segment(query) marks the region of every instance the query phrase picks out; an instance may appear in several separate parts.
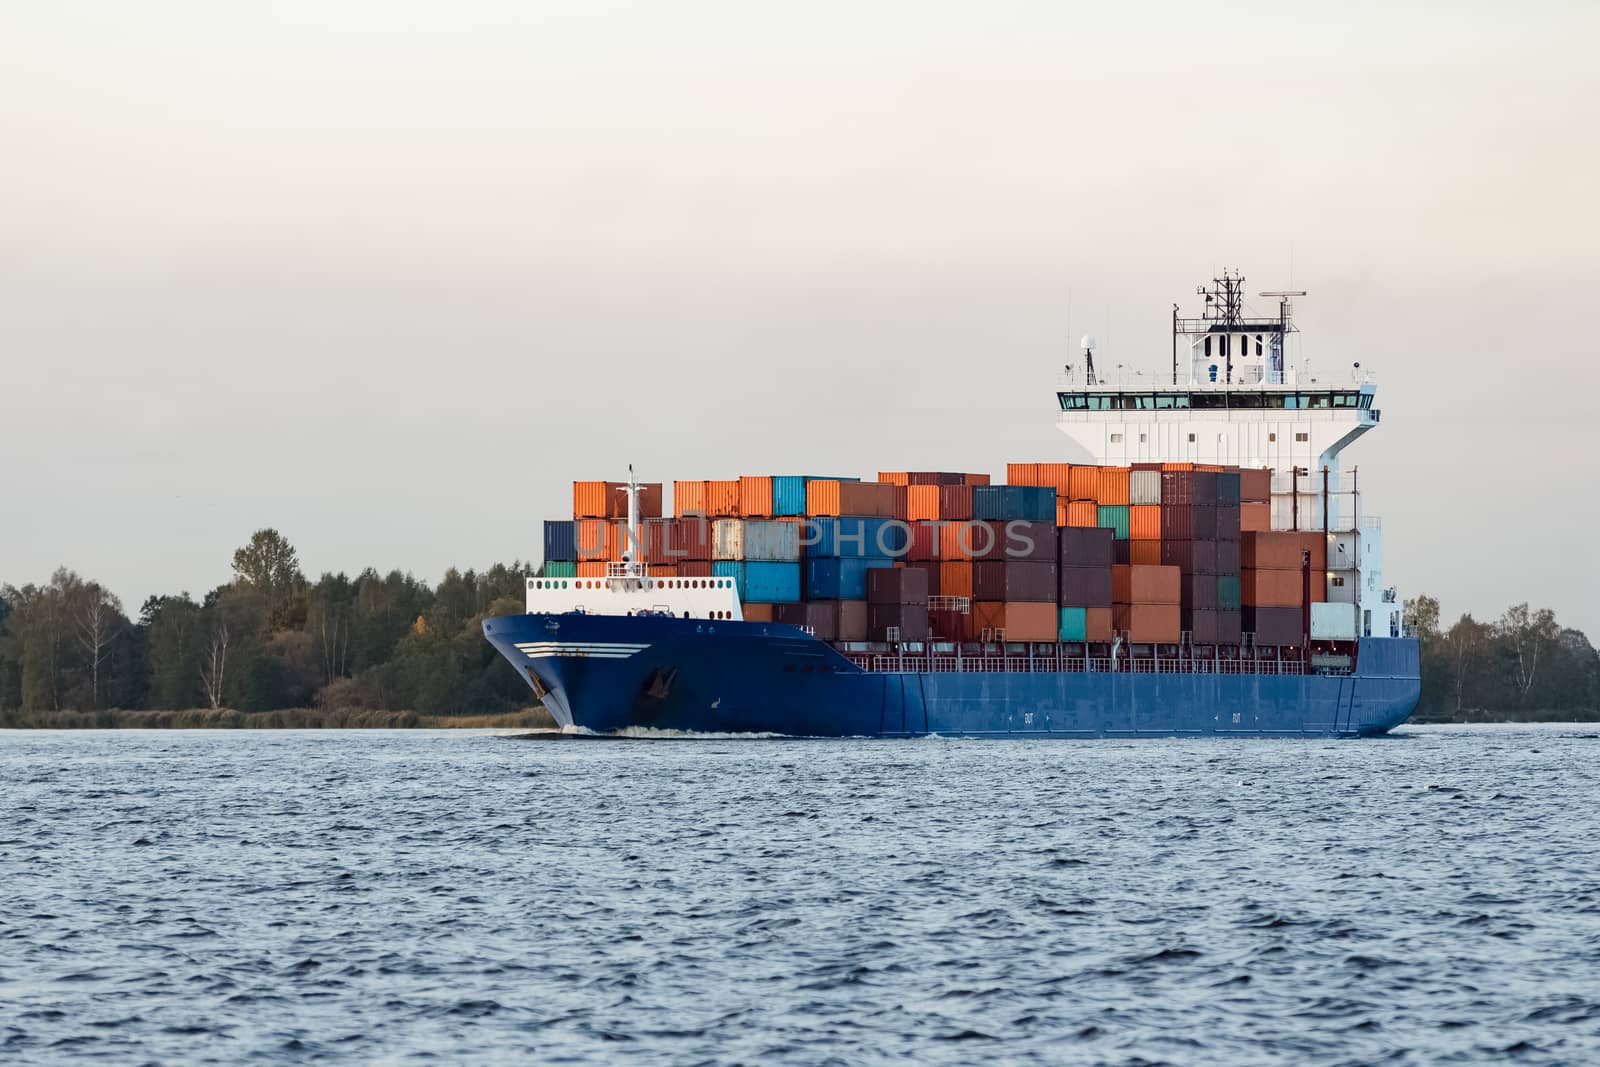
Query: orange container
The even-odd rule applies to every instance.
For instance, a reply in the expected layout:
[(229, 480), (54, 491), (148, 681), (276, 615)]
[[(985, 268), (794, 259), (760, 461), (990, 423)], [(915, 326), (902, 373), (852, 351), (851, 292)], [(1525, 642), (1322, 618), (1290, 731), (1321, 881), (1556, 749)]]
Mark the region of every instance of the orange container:
[(1069, 495), (1071, 479), (1076, 468), (1067, 463), (1038, 463), (1036, 467), (1036, 476), (1038, 480), (1035, 484), (1053, 486), (1057, 491), (1058, 495)]
[(1160, 468), (1162, 471), (1177, 472), (1191, 472), (1196, 469), (1195, 463), (1181, 463), (1173, 462), (1171, 463), (1162, 463)]
[(674, 512), (677, 517), (683, 517), (691, 513), (705, 514), (707, 510), (707, 501), (706, 482), (702, 480), (695, 481), (674, 481)]
[[(1241, 571), (1241, 597), (1243, 604), (1258, 607), (1298, 607), (1303, 604), (1304, 582), (1301, 569), (1264, 569), (1246, 568)], [(1311, 576), (1313, 588), (1324, 582), (1324, 575), (1314, 572)]]
[(1162, 542), (1158, 540), (1131, 540), (1129, 554), (1130, 564), (1154, 566), (1162, 564)]
[[(1241, 535), (1241, 565), (1246, 568), (1279, 569), (1292, 569), (1298, 572), (1302, 565), (1302, 553), (1311, 552), (1310, 562), (1314, 575), (1325, 571), (1327, 563), (1326, 537), (1322, 533), (1285, 531), (1253, 532)], [(1241, 507), (1241, 526), (1244, 513)]]
[(1070, 501), (1065, 500), (1058, 497), (1056, 504), (1056, 513), (1055, 524), (1059, 527), (1069, 526), (1069, 517)]
[(988, 474), (967, 473), (963, 475), (964, 484), (968, 486), (985, 486), (991, 484), (991, 480)]
[(942, 562), (939, 566), (939, 587), (941, 595), (970, 597), (972, 593), (972, 564), (968, 562)]
[(811, 516), (837, 516), (841, 514), (840, 507), (839, 490), (842, 483), (836, 480), (826, 479), (818, 479), (805, 482), (806, 502), (806, 515)]
[(1100, 467), (1099, 472), (1099, 491), (1096, 499), (1099, 504), (1107, 506), (1128, 505), (1130, 500), (1130, 469), (1126, 467)]
[(1271, 524), (1270, 503), (1242, 502), (1240, 506), (1240, 523), (1241, 533), (1248, 532), (1269, 532)]
[(941, 487), (936, 485), (921, 485), (907, 487), (907, 521), (936, 520), (940, 518)]
[[(616, 549), (615, 524), (608, 519), (589, 518), (578, 520), (575, 531), (577, 555), (579, 561), (598, 561), (603, 562), (613, 559)], [(604, 568), (600, 570), (603, 577)]]
[(740, 490), (740, 482), (736, 480), (706, 481), (707, 515), (715, 517), (735, 517), (739, 516)]
[(1085, 632), (1086, 640), (1092, 642), (1109, 642), (1113, 640), (1114, 625), (1112, 608), (1087, 608), (1086, 613), (1086, 628)]
[(1043, 484), (1037, 480), (1039, 463), (1007, 463), (1006, 484), (1035, 486)]
[(900, 486), (908, 486), (910, 477), (909, 472), (878, 472), (877, 481), (881, 483), (892, 484)]
[(1099, 468), (1088, 466), (1076, 466), (1071, 468), (1070, 476), (1069, 497), (1075, 501), (1095, 501), (1099, 490)]
[(767, 518), (773, 515), (773, 493), (772, 478), (768, 476), (741, 476), (739, 480), (739, 514), (744, 517)]
[(587, 562), (577, 562), (576, 567), (576, 577), (587, 579), (606, 577), (607, 565), (606, 561), (589, 561)]
[(773, 611), (774, 605), (766, 603), (744, 603), (742, 607), (743, 620), (747, 622), (764, 622), (769, 623), (773, 621)]
[(1120, 604), (1113, 607), (1113, 629), (1129, 634), (1129, 642), (1172, 644), (1178, 643), (1181, 636), (1181, 608), (1176, 604)]
[(612, 483), (601, 481), (574, 481), (573, 486), (573, 519), (604, 518), (613, 516), (610, 488)]
[(1161, 505), (1134, 505), (1129, 507), (1129, 532), (1132, 539), (1141, 540), (1155, 540), (1161, 537)]
[[(1069, 503), (1067, 507), (1067, 521), (1065, 525), (1075, 527), (1096, 527), (1098, 523), (1098, 505), (1092, 500), (1076, 500)], [(1074, 468), (1074, 470), (1090, 469), (1094, 468)], [(1061, 507), (1058, 501), (1058, 514)]]
[(648, 565), (647, 572), (648, 577), (676, 577), (678, 574), (678, 569), (676, 565), (657, 565)]
[(1112, 569), (1113, 604), (1153, 604), (1177, 606), (1180, 602), (1181, 572), (1178, 567), (1151, 565), (1114, 565)]
[(990, 631), (990, 640), (1000, 640), (1003, 630), (1003, 640), (1053, 642), (1057, 640), (1059, 616), (1055, 603), (991, 602), (973, 602), (972, 607), (973, 624), (979, 632)]

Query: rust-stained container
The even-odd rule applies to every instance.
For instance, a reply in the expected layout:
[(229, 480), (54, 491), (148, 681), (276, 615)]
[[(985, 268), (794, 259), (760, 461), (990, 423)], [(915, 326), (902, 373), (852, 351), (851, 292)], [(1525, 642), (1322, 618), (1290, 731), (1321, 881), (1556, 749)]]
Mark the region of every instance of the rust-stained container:
[[(1065, 525), (1069, 527), (1098, 527), (1098, 505), (1091, 499), (1071, 501), (1068, 505)], [(1094, 470), (1094, 468), (1080, 468), (1073, 470)]]
[(692, 513), (707, 514), (707, 502), (706, 481), (674, 481), (674, 514), (679, 517)]
[(1100, 480), (1100, 468), (1091, 466), (1073, 466), (1070, 471), (1068, 496), (1074, 501), (1088, 501), (1097, 503)]
[(1134, 465), (1130, 471), (1129, 484), (1129, 505), (1134, 506), (1153, 506), (1162, 504), (1161, 489), (1161, 471), (1153, 469), (1143, 469), (1138, 465)]
[(1271, 532), (1271, 504), (1263, 502), (1242, 502), (1239, 507), (1239, 514), (1241, 534), (1252, 532)]
[(1181, 574), (1176, 567), (1141, 565), (1130, 565), (1112, 567), (1113, 593), (1113, 602), (1117, 604), (1163, 604), (1177, 606), (1181, 600)]
[(972, 503), (972, 485), (963, 485), (940, 486), (940, 518), (947, 521), (965, 521), (973, 518)]
[(1108, 643), (1114, 639), (1113, 607), (1091, 608), (1086, 609), (1086, 638), (1087, 642)]
[(1162, 507), (1151, 505), (1132, 505), (1129, 509), (1129, 530), (1132, 540), (1158, 540), (1162, 535)]
[[(1244, 606), (1269, 607), (1298, 607), (1304, 603), (1304, 579), (1301, 570), (1244, 568), (1241, 573), (1241, 597)], [(1312, 574), (1313, 585), (1320, 579), (1321, 575)]]
[(984, 632), (988, 632), (990, 641), (1022, 641), (1055, 642), (1058, 634), (1059, 612), (1054, 602), (990, 602), (974, 601), (972, 605), (974, 624), (981, 638)]
[(866, 600), (836, 600), (836, 625), (837, 641), (864, 641), (868, 639), (868, 615)]
[(949, 596), (971, 597), (973, 593), (973, 564), (965, 561), (959, 562), (944, 561), (939, 564), (939, 587), (942, 595)]
[(1162, 566), (1162, 542), (1158, 540), (1145, 540), (1141, 539), (1125, 542), (1129, 546), (1128, 563), (1132, 565), (1153, 566)]
[[(576, 576), (581, 579), (602, 579), (606, 577), (608, 566), (607, 561), (582, 561), (576, 564)], [(596, 583), (592, 588), (599, 588), (600, 583)]]
[(977, 561), (973, 565), (973, 596), (980, 600), (1015, 602), (1056, 602), (1059, 590), (1056, 564), (1052, 562), (1028, 561), (995, 561)]
[[(680, 564), (687, 562), (706, 562), (712, 560), (714, 541), (714, 520), (692, 517), (673, 519), (667, 541), (669, 542), (668, 561)], [(700, 576), (684, 571), (684, 576)]]
[(929, 595), (927, 573), (919, 568), (897, 567), (869, 570), (866, 576), (867, 601), (871, 604), (901, 604), (926, 606)]
[(1271, 496), (1271, 469), (1241, 469), (1239, 497), (1241, 503), (1253, 503), (1270, 504)]
[(1142, 604), (1118, 604), (1113, 606), (1113, 628), (1117, 631), (1127, 633), (1130, 642), (1143, 643), (1177, 644), (1181, 637), (1181, 609), (1178, 604)]
[(706, 482), (706, 491), (707, 513), (714, 517), (737, 517), (739, 513), (740, 482), (736, 479), (732, 480), (711, 480)]
[(579, 519), (576, 524), (576, 544), (578, 561), (608, 561), (615, 558), (616, 545), (615, 534), (616, 527), (610, 519)]
[(1131, 471), (1129, 467), (1107, 466), (1098, 468), (1099, 476), (1099, 485), (1096, 499), (1101, 506), (1130, 505), (1130, 489)]
[(1109, 570), (1113, 561), (1114, 531), (1103, 527), (1091, 528), (1069, 528), (1059, 531), (1059, 548), (1058, 561), (1062, 567), (1097, 567)]
[(740, 476), (739, 481), (739, 514), (748, 518), (769, 518), (775, 516), (774, 505), (773, 480), (771, 476)]
[(1113, 603), (1112, 574), (1110, 566), (1064, 566), (1059, 568), (1059, 587), (1058, 604), (1063, 607), (1084, 608), (1109, 608)]

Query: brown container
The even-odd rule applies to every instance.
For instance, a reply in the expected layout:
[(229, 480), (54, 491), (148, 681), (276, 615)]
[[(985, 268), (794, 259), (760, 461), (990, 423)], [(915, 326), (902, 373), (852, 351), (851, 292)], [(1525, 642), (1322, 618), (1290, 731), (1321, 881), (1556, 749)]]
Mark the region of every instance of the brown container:
[(1132, 540), (1160, 540), (1162, 527), (1162, 505), (1131, 505), (1129, 509), (1129, 533)]
[(1130, 467), (1107, 466), (1098, 468), (1099, 474), (1099, 484), (1097, 500), (1100, 505), (1111, 506), (1130, 505)]
[(867, 603), (863, 600), (842, 600), (834, 602), (837, 606), (836, 639), (840, 641), (866, 641), (868, 632), (868, 620)]
[(1236, 646), (1242, 644), (1242, 616), (1240, 611), (1218, 611), (1218, 635), (1216, 643)]
[(1185, 574), (1180, 581), (1180, 605), (1187, 611), (1216, 611), (1219, 607), (1216, 576)]
[(965, 531), (966, 545), (971, 549), (970, 558), (977, 560), (1033, 560), (1055, 562), (1057, 555), (1057, 529), (1052, 523), (1030, 522), (1019, 520), (981, 522), (988, 532), (977, 528), (980, 522), (975, 520)]
[(1162, 540), (1161, 544), (1162, 564), (1177, 567), (1186, 574), (1196, 574), (1213, 575), (1217, 573), (1216, 546), (1214, 542), (1198, 541), (1170, 541)]
[(972, 485), (950, 485), (940, 487), (939, 518), (949, 521), (965, 521), (972, 518)]
[(817, 638), (824, 641), (837, 641), (837, 630), (838, 614), (835, 601), (816, 601), (814, 602), (772, 604), (774, 622), (801, 627), (810, 627)]
[(1305, 630), (1303, 608), (1247, 606), (1242, 610), (1242, 629), (1246, 632), (1254, 633), (1257, 645), (1299, 646), (1304, 642)]
[(1215, 644), (1219, 642), (1220, 626), (1220, 613), (1213, 609), (1183, 610), (1180, 620), (1180, 627), (1190, 633), (1192, 642), (1198, 644)]
[(990, 475), (977, 473), (964, 473), (963, 478), (964, 484), (969, 487), (978, 486), (986, 486), (991, 484), (991, 480)]
[(1099, 643), (1110, 642), (1114, 639), (1114, 609), (1110, 607), (1097, 608), (1091, 607), (1086, 610), (1086, 641)]
[(686, 561), (709, 561), (713, 554), (713, 520), (694, 517), (672, 519), (668, 537), (668, 553), (665, 561), (681, 564)]
[(1087, 566), (1107, 568), (1113, 563), (1114, 531), (1108, 528), (1066, 528), (1059, 531), (1059, 549), (1058, 562), (1063, 566)]
[(867, 575), (867, 599), (869, 604), (886, 605), (926, 605), (929, 595), (927, 573), (920, 568), (896, 567), (868, 570)]
[(1118, 604), (1156, 604), (1177, 606), (1180, 602), (1181, 573), (1176, 567), (1140, 565), (1113, 566), (1113, 603)]
[(1244, 568), (1300, 569), (1302, 565), (1302, 553), (1309, 551), (1311, 555), (1310, 565), (1314, 573), (1326, 571), (1326, 539), (1321, 533), (1274, 531), (1265, 533), (1255, 532), (1241, 536), (1241, 563)]
[[(1174, 465), (1164, 464), (1161, 485), (1161, 500), (1163, 506), (1188, 505), (1196, 504), (1194, 474), (1191, 468), (1180, 471), (1167, 469)], [(1193, 465), (1183, 465), (1189, 468)]]
[[(1191, 541), (1195, 536), (1192, 521), (1194, 509), (1193, 505), (1164, 503), (1161, 507), (1160, 539), (1164, 541)], [(1143, 536), (1133, 531), (1129, 531), (1136, 536)]]
[(1118, 604), (1113, 607), (1113, 630), (1127, 633), (1130, 641), (1136, 643), (1176, 644), (1180, 640), (1182, 628), (1179, 605), (1174, 604)]
[(1158, 540), (1134, 540), (1129, 542), (1129, 563), (1134, 565), (1151, 566), (1162, 566), (1162, 543)]
[(1000, 603), (975, 601), (972, 606), (973, 623), (978, 632), (989, 631), (991, 640), (1001, 640), (1010, 641), (1026, 641), (1053, 642), (1057, 640), (1059, 619), (1058, 610), (1054, 603)]
[(1271, 494), (1271, 472), (1267, 469), (1245, 469), (1241, 468), (1239, 472), (1240, 476), (1240, 503), (1251, 503), (1270, 504)]
[(930, 633), (929, 611), (926, 605), (886, 604), (875, 604), (868, 602), (868, 640), (877, 642), (890, 641), (890, 628), (897, 628), (900, 642), (919, 642), (928, 640)]
[(927, 589), (929, 597), (941, 595), (940, 576), (940, 563), (933, 561), (915, 561), (905, 563), (906, 568), (921, 570), (926, 576)]
[(973, 593), (973, 564), (969, 562), (954, 562), (946, 561), (939, 564), (939, 587), (942, 595), (947, 596), (971, 597)]
[(1059, 568), (1059, 589), (1058, 604), (1063, 607), (1098, 608), (1110, 608), (1113, 602), (1111, 566), (1064, 566)]
[(1220, 575), (1237, 575), (1241, 568), (1240, 542), (1236, 541), (1220, 541), (1215, 544), (1216, 560), (1216, 573)]
[(652, 564), (647, 567), (647, 577), (676, 577), (680, 574), (678, 567), (674, 565), (656, 564)]
[[(914, 521), (910, 523), (910, 539), (906, 549), (905, 558), (910, 561), (921, 562), (939, 560), (939, 527), (931, 522)], [(890, 540), (890, 535), (885, 535), (885, 541)], [(894, 543), (899, 544), (898, 538)]]
[[(1301, 570), (1244, 568), (1241, 573), (1241, 600), (1244, 605), (1262, 607), (1297, 607), (1304, 603), (1304, 579)], [(1320, 578), (1320, 574), (1312, 574), (1313, 585)]]
[(674, 481), (674, 514), (680, 517), (692, 513), (707, 513), (707, 504), (706, 481)]
[[(643, 544), (637, 547), (640, 551), (636, 558), (641, 558), (649, 565), (667, 565), (677, 562), (678, 557), (670, 554), (673, 530), (677, 520), (656, 518), (643, 521), (640, 527), (640, 538)], [(626, 545), (626, 529), (625, 524), (618, 531), (624, 539), (624, 548), (636, 547)]]
[(713, 564), (708, 560), (684, 560), (677, 564), (679, 577), (689, 577), (700, 578), (713, 576)]
[(972, 585), (974, 598), (988, 601), (1056, 603), (1059, 590), (1057, 566), (1054, 562), (1024, 561), (980, 561), (972, 564), (973, 572)]
[(1239, 507), (1241, 533), (1256, 532), (1268, 532), (1271, 528), (1271, 508), (1269, 503), (1263, 502), (1246, 502), (1241, 503)]
[(1239, 541), (1241, 531), (1241, 510), (1240, 505), (1218, 505), (1216, 509), (1216, 526), (1215, 535), (1217, 540)]
[(745, 517), (769, 518), (773, 516), (773, 491), (772, 478), (768, 476), (741, 476), (739, 480), (739, 513)]
[(774, 607), (777, 605), (760, 603), (744, 603), (741, 607), (744, 622), (764, 622), (769, 623), (774, 621)]

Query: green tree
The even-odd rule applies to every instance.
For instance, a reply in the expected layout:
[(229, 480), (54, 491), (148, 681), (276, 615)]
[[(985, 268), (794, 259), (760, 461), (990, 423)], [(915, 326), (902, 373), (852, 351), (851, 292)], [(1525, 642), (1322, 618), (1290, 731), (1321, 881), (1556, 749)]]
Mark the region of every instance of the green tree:
[(269, 621), (274, 628), (286, 628), (293, 624), (305, 584), (294, 547), (276, 529), (266, 528), (254, 532), (248, 544), (235, 551), (232, 562), (236, 583), (249, 586), (264, 597), (268, 607)]
[(148, 688), (145, 704), (149, 707), (165, 709), (184, 709), (197, 706), (202, 702), (201, 633), (201, 607), (185, 592), (175, 596), (149, 597), (142, 608), (139, 626), (144, 631), (147, 660)]

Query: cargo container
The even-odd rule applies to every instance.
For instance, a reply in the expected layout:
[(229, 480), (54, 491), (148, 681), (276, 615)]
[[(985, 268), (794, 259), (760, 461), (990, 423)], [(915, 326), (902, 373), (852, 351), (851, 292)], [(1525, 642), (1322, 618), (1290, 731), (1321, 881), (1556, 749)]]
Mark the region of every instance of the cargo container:
[(1266, 533), (1256, 532), (1241, 537), (1241, 564), (1243, 568), (1301, 569), (1302, 565), (1302, 552), (1311, 552), (1310, 567), (1315, 572), (1326, 571), (1326, 540), (1321, 533), (1280, 531)]
[(769, 476), (740, 476), (739, 481), (739, 514), (746, 518), (773, 518), (777, 513), (774, 509), (773, 478)]
[(713, 552), (713, 520), (692, 516), (673, 520), (668, 533), (668, 561), (681, 564), (687, 561), (699, 562), (711, 560)]
[(919, 562), (937, 561), (939, 557), (940, 540), (939, 533), (940, 527), (931, 522), (910, 522), (910, 537), (905, 556), (906, 561)]
[(1271, 530), (1271, 507), (1269, 503), (1263, 502), (1243, 502), (1240, 506), (1240, 526), (1241, 532), (1267, 532)]
[(615, 525), (611, 520), (601, 519), (584, 519), (576, 521), (576, 549), (578, 561), (608, 561), (615, 558)]
[(1214, 575), (1217, 571), (1216, 545), (1212, 542), (1198, 541), (1163, 541), (1161, 542), (1162, 564), (1177, 567), (1186, 574)]
[(1112, 607), (1085, 609), (1087, 640), (1091, 642), (1099, 642), (1110, 643), (1114, 638), (1114, 620)]
[(1240, 610), (1228, 611), (1218, 611), (1218, 634), (1217, 643), (1235, 646), (1242, 644), (1242, 619)]
[(1217, 475), (1216, 488), (1216, 502), (1219, 507), (1237, 507), (1241, 499), (1241, 481), (1240, 472), (1236, 469), (1227, 469)]
[(772, 605), (773, 621), (808, 629), (820, 640), (829, 641), (837, 640), (838, 606), (834, 601), (804, 601), (796, 603), (781, 603)]
[(1187, 611), (1203, 610), (1208, 611), (1219, 610), (1218, 587), (1215, 576), (1187, 574), (1182, 577), (1180, 584), (1180, 605)]
[(1161, 475), (1160, 470), (1141, 469), (1136, 465), (1130, 473), (1129, 484), (1129, 502), (1131, 506), (1157, 506), (1163, 503)]
[(1134, 565), (1153, 566), (1162, 566), (1162, 543), (1158, 540), (1133, 540), (1129, 542), (1129, 563)]
[(1097, 502), (1100, 483), (1100, 468), (1093, 466), (1073, 466), (1070, 471), (1070, 479), (1069, 498), (1074, 501)]
[[(627, 518), (625, 483), (587, 481), (575, 482), (573, 484), (573, 515), (574, 519), (593, 518)], [(639, 485), (639, 514), (641, 518), (657, 518), (662, 517), (663, 483), (645, 483)]]
[(905, 513), (905, 488), (886, 483), (829, 480), (813, 480), (807, 483), (807, 514), (814, 516), (856, 516), (894, 518)]
[(772, 520), (748, 519), (717, 519), (713, 524), (713, 555), (717, 560), (796, 561), (800, 559), (802, 524)]
[(688, 481), (680, 480), (674, 482), (674, 516), (681, 517), (692, 514), (707, 514), (708, 510), (706, 484), (705, 480), (694, 480)]
[(735, 517), (739, 516), (740, 484), (736, 478), (729, 480), (709, 480), (705, 483), (706, 491), (707, 515), (714, 517)]
[(1063, 566), (1096, 567), (1109, 569), (1114, 561), (1113, 556), (1114, 531), (1102, 527), (1092, 528), (1067, 528), (1059, 531), (1059, 549), (1058, 562)]
[(1129, 641), (1136, 643), (1176, 644), (1180, 641), (1182, 628), (1180, 615), (1181, 609), (1176, 603), (1166, 604), (1139, 603), (1113, 605), (1113, 631), (1127, 633)]
[(973, 519), (972, 500), (973, 485), (952, 485), (939, 487), (940, 496), (939, 501), (940, 519), (948, 521), (967, 521)]
[(543, 527), (543, 558), (547, 561), (577, 561), (576, 535), (576, 522), (572, 520), (545, 520)]
[(940, 595), (971, 598), (973, 592), (973, 563), (964, 561), (947, 561), (939, 563), (939, 581)]
[(867, 605), (864, 599), (849, 599), (837, 601), (836, 624), (837, 639), (844, 642), (868, 640), (868, 618)]
[(1160, 539), (1164, 541), (1189, 541), (1195, 537), (1192, 519), (1196, 509), (1191, 505), (1176, 506), (1169, 504), (1163, 506), (1160, 510), (1161, 523), (1159, 533)]
[(892, 519), (850, 515), (840, 517), (820, 516), (811, 518), (799, 525), (803, 528), (801, 546), (806, 557), (835, 557), (854, 558), (875, 557), (902, 558), (910, 549), (910, 527)]
[(1241, 569), (1241, 562), (1240, 541), (1219, 541), (1215, 545), (1217, 566), (1215, 571), (1220, 575), (1233, 575), (1237, 576)]
[(676, 564), (680, 577), (699, 578), (712, 576), (712, 562), (708, 560), (683, 560)]
[(929, 608), (925, 605), (868, 602), (868, 640), (882, 642), (894, 640), (916, 642), (929, 640), (930, 632)]
[(1087, 609), (1080, 607), (1061, 607), (1058, 616), (1058, 639), (1063, 642), (1087, 642)]
[(741, 598), (748, 603), (781, 603), (801, 600), (801, 565), (797, 562), (750, 560), (739, 565), (741, 569)]
[(1214, 505), (1196, 504), (1190, 508), (1190, 523), (1192, 539), (1198, 541), (1215, 541), (1217, 532), (1217, 510)]
[(917, 485), (908, 487), (907, 496), (907, 517), (909, 521), (938, 520), (942, 517), (940, 510), (940, 485)]
[(1311, 627), (1310, 636), (1313, 640), (1355, 642), (1360, 634), (1358, 623), (1359, 609), (1355, 603), (1312, 603), (1311, 608)]
[(867, 572), (867, 599), (870, 604), (927, 604), (929, 593), (927, 572), (919, 568), (897, 568), (877, 569)]
[(1245, 568), (1241, 573), (1241, 593), (1243, 606), (1274, 607), (1297, 607), (1305, 602), (1303, 573), (1299, 570)]
[(1112, 575), (1110, 566), (1063, 566), (1058, 568), (1059, 584), (1058, 603), (1063, 606), (1085, 608), (1102, 607), (1109, 608), (1113, 602)]
[(1032, 485), (1046, 484), (1038, 480), (1038, 463), (1008, 463), (1006, 469), (1006, 480), (1007, 484)]
[(1247, 604), (1241, 611), (1243, 632), (1254, 633), (1256, 645), (1302, 646), (1305, 638), (1304, 621), (1302, 608), (1251, 606)]
[(606, 578), (608, 565), (606, 561), (581, 561), (575, 564), (576, 576), (581, 579)]
[(1059, 582), (1056, 563), (1037, 561), (976, 561), (972, 565), (973, 597), (980, 600), (1014, 602), (1043, 602), (1056, 603), (1059, 591)]
[(825, 557), (808, 559), (805, 564), (804, 599), (853, 600), (866, 601), (866, 574), (869, 569), (893, 567), (893, 561), (886, 558), (846, 558)]
[(980, 635), (987, 631), (991, 640), (1052, 642), (1057, 641), (1059, 610), (1053, 602), (1002, 603), (974, 601), (972, 605), (973, 625)]
[(911, 485), (909, 472), (883, 472), (879, 471), (876, 480), (880, 483), (902, 486), (907, 486)]
[(1166, 566), (1130, 565), (1112, 567), (1113, 599), (1114, 604), (1159, 604), (1177, 606), (1180, 602), (1180, 590), (1181, 574), (1177, 568)]
[(1091, 500), (1071, 501), (1067, 506), (1065, 526), (1074, 527), (1094, 527), (1099, 524), (1098, 515), (1098, 506)]
[(806, 515), (806, 484), (811, 481), (826, 480), (846, 482), (859, 480), (851, 477), (831, 477), (792, 475), (789, 476), (772, 476), (773, 517)]
[(1216, 523), (1215, 536), (1217, 540), (1239, 541), (1241, 532), (1240, 504), (1218, 505), (1215, 510)]
[(1216, 601), (1218, 609), (1224, 612), (1238, 612), (1242, 606), (1242, 592), (1240, 575), (1236, 574), (1220, 575), (1216, 578)]
[(973, 487), (973, 514), (975, 518), (990, 520), (1018, 520), (1053, 522), (1056, 508), (1055, 491), (1048, 487), (1006, 485)]
[(747, 599), (744, 581), (744, 572), (743, 565), (737, 561), (717, 560), (712, 563), (712, 576), (723, 578), (733, 578), (741, 601)]
[(1271, 495), (1271, 471), (1267, 469), (1241, 469), (1239, 473), (1240, 487), (1239, 499), (1241, 503), (1270, 503)]
[(577, 562), (557, 560), (553, 561), (547, 560), (541, 570), (541, 577), (575, 577), (577, 572)]
[(967, 473), (963, 475), (963, 483), (969, 487), (986, 486), (991, 484), (991, 478), (988, 474), (976, 473)]
[(1130, 502), (1130, 481), (1131, 471), (1126, 467), (1107, 466), (1098, 468), (1099, 474), (1099, 486), (1096, 502), (1103, 506), (1128, 506)]
[(1220, 613), (1213, 609), (1193, 609), (1182, 612), (1180, 618), (1180, 628), (1189, 632), (1191, 641), (1195, 644), (1215, 644), (1219, 641), (1220, 625)]
[(1150, 505), (1132, 505), (1129, 510), (1129, 527), (1130, 539), (1139, 540), (1158, 540), (1162, 537), (1163, 507)]
[[(942, 594), (940, 579), (940, 563), (936, 561), (918, 561), (906, 563), (905, 568), (921, 570), (925, 575), (928, 596), (937, 596)], [(877, 571), (873, 571), (869, 573), (878, 573)]]
[(1183, 471), (1163, 470), (1161, 477), (1161, 503), (1166, 508), (1196, 504), (1193, 471)]
[(972, 520), (973, 521), (953, 522), (939, 527), (939, 556), (941, 560), (968, 560), (985, 556), (992, 552), (1000, 551), (1004, 548), (1003, 523), (997, 524)]
[(1114, 538), (1127, 539), (1131, 537), (1129, 507), (1125, 505), (1110, 505), (1100, 504), (1097, 509), (1097, 525), (1114, 531)]
[(976, 560), (1035, 560), (1056, 562), (1058, 551), (1057, 527), (1052, 523), (1041, 523), (1012, 520), (1004, 522), (973, 522), (964, 535), (958, 533), (969, 550), (969, 558)]
[(677, 566), (668, 564), (652, 564), (647, 566), (647, 576), (652, 578), (669, 577), (677, 577), (679, 573)]
[(776, 604), (748, 603), (742, 606), (743, 622), (760, 622), (769, 623), (774, 621)]

